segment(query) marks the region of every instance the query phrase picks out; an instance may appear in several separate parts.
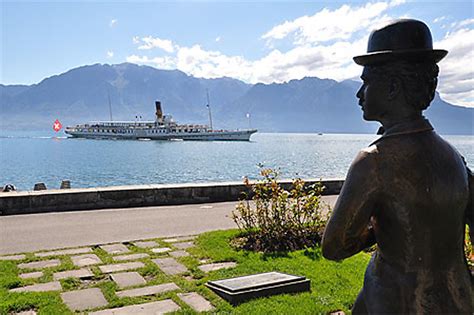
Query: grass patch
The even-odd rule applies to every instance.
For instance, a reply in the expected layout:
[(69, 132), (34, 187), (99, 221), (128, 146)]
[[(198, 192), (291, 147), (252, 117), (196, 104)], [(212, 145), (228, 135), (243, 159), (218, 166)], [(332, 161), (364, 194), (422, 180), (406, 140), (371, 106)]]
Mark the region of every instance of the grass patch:
[(342, 262), (332, 262), (322, 258), (320, 247), (310, 248), (293, 252), (268, 254), (245, 251), (237, 251), (229, 245), (229, 241), (240, 232), (236, 230), (206, 233), (201, 236), (195, 242), (199, 245), (189, 250), (194, 255), (201, 259), (210, 258), (213, 262), (220, 261), (234, 261), (238, 264), (237, 268), (216, 271), (206, 275), (197, 281), (199, 287), (208, 281), (257, 273), (275, 271), (304, 276), (311, 280), (311, 292), (291, 295), (289, 294), (269, 297), (250, 301), (233, 308), (218, 298), (214, 299), (213, 294), (204, 294), (207, 289), (203, 289), (202, 294), (214, 301), (222, 311), (228, 311), (234, 314), (268, 314), (272, 313), (283, 314), (322, 314), (339, 309), (349, 311), (363, 283), (363, 275), (370, 256), (364, 253), (359, 254)]
[[(104, 308), (118, 307), (170, 298), (182, 307), (178, 314), (196, 314), (175, 295), (180, 292), (197, 292), (210, 301), (216, 308), (216, 314), (323, 314), (340, 309), (346, 312), (350, 309), (362, 285), (364, 272), (370, 255), (362, 253), (338, 263), (325, 260), (322, 256), (319, 247), (290, 252), (267, 254), (233, 249), (229, 241), (238, 234), (238, 229), (205, 233), (199, 236), (194, 242), (196, 246), (186, 250), (193, 256), (176, 258), (191, 271), (181, 276), (166, 276), (151, 260), (155, 255), (141, 260), (146, 267), (136, 270), (147, 279), (147, 285), (152, 285), (169, 282), (175, 282), (181, 289), (156, 296), (129, 298), (119, 298), (114, 294), (119, 288), (105, 275), (100, 273), (96, 266), (92, 266), (95, 276), (88, 282), (72, 279), (61, 280), (63, 291), (93, 287), (99, 287), (110, 304)], [(311, 280), (311, 292), (296, 294), (287, 294), (258, 299), (233, 307), (204, 286), (207, 281), (252, 274), (275, 271), (304, 276)], [(0, 261), (0, 315), (25, 310), (35, 309), (39, 314), (72, 314), (62, 302), (58, 292), (38, 293), (11, 293), (7, 291), (11, 288), (33, 283), (44, 282), (45, 279), (24, 281), (18, 277), (17, 262)], [(215, 271), (207, 274), (199, 270), (198, 266), (203, 258), (212, 262), (233, 261), (237, 263), (237, 268)], [(61, 257), (62, 265), (47, 271), (47, 279), (52, 278), (52, 272), (67, 269), (75, 269), (68, 257)], [(94, 252), (106, 263), (112, 263), (112, 256), (95, 247)], [(152, 253), (150, 251), (131, 247), (135, 251)], [(159, 257), (168, 257), (166, 253)]]

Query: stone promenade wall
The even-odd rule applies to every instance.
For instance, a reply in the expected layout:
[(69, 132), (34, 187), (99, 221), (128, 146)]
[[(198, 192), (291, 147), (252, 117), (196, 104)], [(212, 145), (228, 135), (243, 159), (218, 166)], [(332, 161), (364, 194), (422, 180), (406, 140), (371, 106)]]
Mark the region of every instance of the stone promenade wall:
[[(219, 183), (156, 185), (122, 186), (92, 188), (34, 191), (0, 193), (0, 215), (8, 215), (66, 211), (81, 210), (90, 210), (112, 208), (119, 208), (187, 204), (235, 201), (242, 199), (245, 194), (249, 194), (248, 188), (240, 182)], [(325, 188), (323, 195), (329, 195), (338, 194), (344, 182), (342, 179), (321, 180)], [(285, 189), (290, 189), (291, 181), (279, 181)], [(309, 185), (318, 180), (305, 180)]]

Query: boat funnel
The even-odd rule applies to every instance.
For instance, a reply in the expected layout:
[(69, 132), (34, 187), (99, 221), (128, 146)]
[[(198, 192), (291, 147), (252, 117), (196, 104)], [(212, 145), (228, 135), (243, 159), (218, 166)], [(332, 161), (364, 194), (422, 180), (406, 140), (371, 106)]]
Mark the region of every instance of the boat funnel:
[(156, 101), (155, 103), (156, 109), (156, 121), (161, 122), (163, 121), (163, 114), (161, 106), (161, 102), (160, 101)]

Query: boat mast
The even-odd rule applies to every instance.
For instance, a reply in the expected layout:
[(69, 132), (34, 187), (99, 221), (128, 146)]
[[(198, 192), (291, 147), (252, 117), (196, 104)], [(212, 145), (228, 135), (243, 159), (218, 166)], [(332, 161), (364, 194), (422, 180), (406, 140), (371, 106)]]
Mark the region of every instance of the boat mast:
[(211, 109), (210, 107), (209, 94), (208, 89), (206, 89), (207, 97), (207, 106), (209, 114), (210, 128), (212, 130), (213, 130), (212, 121)]
[(109, 109), (110, 117), (110, 121), (113, 121), (112, 110), (112, 108), (111, 103), (109, 89), (108, 91), (108, 97)]

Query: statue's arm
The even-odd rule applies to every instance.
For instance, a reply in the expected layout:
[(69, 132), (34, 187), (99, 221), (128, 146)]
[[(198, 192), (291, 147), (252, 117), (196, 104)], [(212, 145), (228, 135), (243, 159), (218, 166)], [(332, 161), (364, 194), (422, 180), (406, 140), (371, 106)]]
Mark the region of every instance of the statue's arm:
[(375, 199), (377, 195), (378, 184), (376, 166), (375, 153), (370, 151), (361, 151), (352, 164), (340, 193), (332, 214), (327, 224), (322, 241), (322, 251), (325, 258), (333, 260), (338, 260), (346, 258), (353, 255), (375, 243), (375, 238), (372, 230), (369, 225), (370, 220), (375, 208)]

